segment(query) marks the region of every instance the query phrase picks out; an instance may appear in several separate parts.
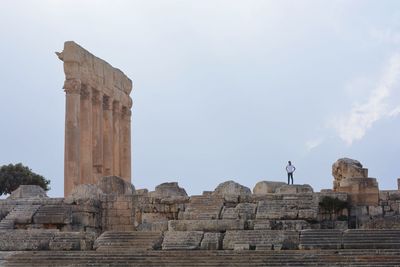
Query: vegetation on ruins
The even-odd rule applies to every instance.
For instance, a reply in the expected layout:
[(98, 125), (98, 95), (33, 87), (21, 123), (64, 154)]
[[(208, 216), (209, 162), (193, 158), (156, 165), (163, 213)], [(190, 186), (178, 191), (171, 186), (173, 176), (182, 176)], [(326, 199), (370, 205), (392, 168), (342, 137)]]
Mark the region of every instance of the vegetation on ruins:
[(21, 163), (13, 164), (4, 165), (0, 167), (0, 195), (9, 194), (16, 189), (21, 185), (37, 185), (41, 187), (47, 191), (50, 189), (49, 185), (51, 181), (46, 179), (42, 176), (33, 172), (29, 167), (25, 166)]
[(330, 218), (332, 221), (332, 217), (334, 214), (338, 214), (341, 210), (348, 208), (349, 203), (347, 201), (341, 200), (337, 197), (334, 198), (329, 196), (324, 196), (320, 202), (319, 201), (319, 206), (327, 213), (330, 215)]

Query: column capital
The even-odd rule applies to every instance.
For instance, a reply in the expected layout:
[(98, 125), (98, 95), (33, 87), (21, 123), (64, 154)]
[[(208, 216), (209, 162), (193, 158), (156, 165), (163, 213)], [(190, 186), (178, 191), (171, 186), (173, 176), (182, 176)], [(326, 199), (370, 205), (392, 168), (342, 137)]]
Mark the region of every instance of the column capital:
[(111, 97), (107, 95), (103, 95), (103, 109), (106, 110), (112, 110), (112, 102)]
[(85, 85), (81, 85), (81, 89), (80, 93), (82, 98), (86, 100), (90, 99), (91, 97), (92, 91), (90, 87)]
[(94, 89), (92, 89), (92, 100), (93, 104), (98, 104), (102, 103), (103, 99), (103, 93), (101, 91)]
[(128, 108), (129, 107), (123, 106), (121, 110), (122, 116), (122, 117), (126, 119), (130, 119), (132, 114), (131, 110)]
[(121, 105), (119, 101), (113, 101), (113, 112), (116, 113), (121, 113)]
[(80, 80), (76, 79), (71, 79), (69, 80), (65, 80), (63, 88), (66, 93), (69, 94), (80, 94), (81, 92), (82, 85)]

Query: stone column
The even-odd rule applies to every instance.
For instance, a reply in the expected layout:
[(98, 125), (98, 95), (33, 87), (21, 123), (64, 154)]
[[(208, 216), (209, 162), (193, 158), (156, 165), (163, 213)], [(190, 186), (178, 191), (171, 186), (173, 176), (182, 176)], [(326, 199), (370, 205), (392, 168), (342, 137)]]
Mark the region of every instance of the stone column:
[(105, 95), (103, 97), (103, 176), (108, 176), (113, 175), (113, 126), (112, 105), (112, 101), (109, 96)]
[(92, 169), (93, 162), (92, 157), (92, 105), (91, 88), (90, 88), (82, 84), (81, 96), (80, 109), (80, 173), (80, 184), (93, 184)]
[(120, 109), (121, 107), (119, 102), (114, 100), (113, 105), (113, 175), (115, 175), (121, 177), (120, 168), (120, 119), (121, 113)]
[(102, 108), (103, 100), (103, 93), (97, 90), (93, 90), (92, 93), (92, 145), (93, 151), (92, 149), (93, 167), (93, 182), (95, 185), (101, 177), (103, 173), (103, 106)]
[(71, 80), (66, 80), (64, 84), (64, 89), (66, 93), (65, 139), (64, 170), (64, 195), (68, 196), (72, 189), (79, 184), (80, 180), (80, 106), (81, 108), (80, 101), (81, 81), (73, 79)]
[(120, 140), (121, 146), (121, 177), (128, 182), (131, 182), (131, 112), (128, 107), (123, 107), (122, 109), (121, 124), (121, 136)]

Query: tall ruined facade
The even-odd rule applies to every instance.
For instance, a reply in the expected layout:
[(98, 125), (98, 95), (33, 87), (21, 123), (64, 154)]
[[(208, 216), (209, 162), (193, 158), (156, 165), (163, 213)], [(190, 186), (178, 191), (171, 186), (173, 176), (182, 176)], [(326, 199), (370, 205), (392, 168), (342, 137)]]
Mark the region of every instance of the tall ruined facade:
[(129, 95), (132, 90), (132, 81), (120, 70), (113, 67), (102, 59), (96, 57), (73, 41), (66, 41), (62, 52), (57, 54), (60, 60), (64, 62), (65, 81), (64, 88), (66, 95), (64, 175), (64, 196), (68, 195), (75, 186), (82, 184), (94, 184), (103, 176), (118, 176), (131, 183), (131, 116), (132, 100)]

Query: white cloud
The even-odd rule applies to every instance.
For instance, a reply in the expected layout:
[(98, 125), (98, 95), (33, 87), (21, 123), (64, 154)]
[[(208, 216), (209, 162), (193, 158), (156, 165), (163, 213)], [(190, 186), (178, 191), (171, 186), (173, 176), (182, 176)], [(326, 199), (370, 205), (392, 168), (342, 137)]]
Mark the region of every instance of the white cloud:
[(310, 151), (314, 149), (322, 144), (324, 140), (322, 137), (317, 138), (313, 139), (307, 141), (305, 145), (306, 145), (307, 152), (308, 151)]
[(391, 96), (395, 89), (398, 89), (400, 77), (400, 54), (396, 52), (390, 59), (386, 69), (385, 69), (381, 78), (374, 90), (372, 90), (367, 101), (365, 103), (361, 104), (354, 103), (350, 111), (345, 115), (334, 119), (332, 123), (333, 128), (337, 131), (339, 137), (349, 145), (351, 145), (354, 141), (362, 139), (366, 133), (367, 130), (377, 121), (385, 117), (392, 116), (396, 116), (400, 114), (399, 106), (394, 109), (389, 107), (389, 101)]
[(398, 106), (392, 110), (388, 113), (388, 116), (392, 117), (396, 117), (396, 116), (400, 115), (400, 106)]

